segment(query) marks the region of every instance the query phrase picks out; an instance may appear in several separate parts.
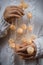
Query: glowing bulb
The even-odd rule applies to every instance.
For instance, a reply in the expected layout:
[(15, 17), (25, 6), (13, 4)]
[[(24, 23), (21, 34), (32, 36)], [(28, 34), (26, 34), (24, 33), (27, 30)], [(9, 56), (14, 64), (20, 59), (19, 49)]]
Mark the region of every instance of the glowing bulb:
[(18, 34), (23, 34), (23, 29), (22, 28), (18, 28), (17, 31)]
[(28, 8), (28, 4), (24, 2), (23, 2), (18, 6), (24, 9), (27, 9)]
[(31, 55), (34, 53), (34, 48), (31, 46), (30, 45), (27, 49), (28, 54)]
[(24, 43), (27, 43), (27, 39), (26, 38), (22, 38), (22, 40), (20, 40)]
[(34, 28), (30, 25), (28, 28), (28, 32), (29, 30), (31, 32), (33, 29)]
[(27, 28), (26, 24), (22, 24), (21, 28), (24, 30), (28, 29)]
[(27, 17), (31, 19), (32, 17), (32, 13), (29, 12), (27, 15)]
[(32, 44), (32, 40), (30, 38), (28, 41), (28, 44)]
[(28, 8), (28, 4), (24, 2), (23, 1), (23, 5), (22, 5), (24, 9)]
[(31, 38), (32, 40), (36, 39), (36, 35), (32, 35)]
[(15, 43), (13, 39), (9, 39), (8, 42), (9, 42), (9, 46), (12, 48), (15, 48)]
[(15, 25), (12, 24), (10, 27), (10, 29), (14, 31), (16, 29)]

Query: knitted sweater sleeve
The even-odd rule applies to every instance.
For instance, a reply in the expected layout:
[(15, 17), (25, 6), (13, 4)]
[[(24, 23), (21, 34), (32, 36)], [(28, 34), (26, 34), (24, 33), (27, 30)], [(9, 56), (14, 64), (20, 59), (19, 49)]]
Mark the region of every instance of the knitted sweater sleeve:
[(10, 24), (6, 21), (5, 21), (3, 17), (2, 17), (0, 21), (0, 38), (4, 37), (7, 33), (7, 31), (9, 28)]

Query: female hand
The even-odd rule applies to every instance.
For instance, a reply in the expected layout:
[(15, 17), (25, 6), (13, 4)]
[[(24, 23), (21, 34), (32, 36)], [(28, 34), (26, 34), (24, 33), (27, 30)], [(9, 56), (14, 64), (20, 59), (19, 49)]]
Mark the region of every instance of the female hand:
[[(28, 59), (34, 59), (34, 57), (36, 53), (36, 48), (34, 43), (30, 44), (24, 43), (26, 44), (21, 44), (16, 46), (16, 52), (19, 56), (20, 57), (23, 59), (27, 60)], [(30, 52), (30, 53), (29, 54), (29, 52)], [(32, 52), (32, 53), (31, 54), (31, 52)]]
[(6, 8), (3, 15), (4, 19), (8, 22), (12, 22), (12, 19), (16, 20), (15, 19), (15, 18), (19, 18), (23, 16), (24, 14), (23, 10), (19, 7), (17, 6), (10, 6), (6, 7)]

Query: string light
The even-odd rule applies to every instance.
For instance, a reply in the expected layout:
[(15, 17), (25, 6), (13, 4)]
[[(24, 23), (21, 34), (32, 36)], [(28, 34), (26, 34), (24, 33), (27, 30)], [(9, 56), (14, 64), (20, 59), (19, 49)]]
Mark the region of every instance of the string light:
[(14, 31), (16, 30), (16, 26), (12, 24), (11, 26), (10, 24), (10, 28), (13, 32)]
[(27, 29), (29, 32), (32, 32), (33, 28), (32, 25), (29, 25)]
[(32, 55), (34, 52), (34, 48), (32, 46), (28, 46), (27, 51), (29, 55)]
[(32, 17), (32, 13), (30, 11), (27, 15), (27, 16), (30, 20)]
[(12, 48), (15, 48), (15, 43), (13, 39), (9, 39), (8, 42), (9, 42), (9, 46)]
[(23, 29), (22, 28), (18, 28), (17, 31), (18, 34), (23, 34)]
[(22, 24), (21, 27), (23, 30), (26, 30), (27, 28), (26, 24)]

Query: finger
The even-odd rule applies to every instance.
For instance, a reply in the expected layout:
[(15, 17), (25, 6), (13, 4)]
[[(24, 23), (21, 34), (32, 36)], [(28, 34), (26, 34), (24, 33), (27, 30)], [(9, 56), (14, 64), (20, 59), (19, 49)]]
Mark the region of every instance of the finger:
[(23, 59), (27, 60), (31, 60), (36, 59), (32, 56), (30, 57), (23, 57)]
[(11, 6), (10, 8), (10, 6), (6, 8), (6, 11), (16, 10), (20, 12), (21, 12), (22, 15), (24, 15), (24, 13), (22, 9), (16, 6)]
[(27, 60), (29, 60), (29, 57), (25, 58), (24, 56), (20, 56), (19, 55), (20, 59)]
[(19, 9), (15, 8), (14, 9), (10, 9), (6, 12), (9, 13), (16, 13), (20, 15), (24, 15), (23, 10), (22, 13)]
[(20, 46), (25, 47), (23, 46), (28, 46), (28, 44), (26, 43), (21, 43)]
[(32, 60), (36, 58), (33, 56), (21, 56), (23, 59), (28, 60)]
[(29, 56), (28, 54), (20, 53), (22, 52), (16, 54), (18, 54), (18, 55), (26, 57), (30, 57)]
[(18, 49), (17, 52), (24, 51), (26, 50), (28, 46), (24, 46), (26, 47), (20, 48)]
[(27, 46), (26, 44), (19, 44), (19, 48), (23, 48)]
[(16, 7), (18, 6), (9, 6), (7, 7), (12, 8)]
[(13, 8), (19, 11), (22, 15), (24, 15), (24, 11), (22, 9), (18, 8)]
[(7, 13), (12, 14), (17, 14), (21, 16), (23, 16), (22, 13), (17, 10), (12, 10)]
[[(20, 8), (21, 10), (21, 7), (17, 6), (9, 6), (7, 7), (14, 8)], [(23, 9), (22, 8), (22, 10), (23, 10)]]
[(14, 14), (9, 14), (6, 18), (6, 19), (13, 18), (20, 18), (21, 16)]
[(20, 11), (24, 11), (21, 7), (17, 6), (10, 6), (7, 8), (12, 8), (12, 9), (16, 8), (22, 10)]

